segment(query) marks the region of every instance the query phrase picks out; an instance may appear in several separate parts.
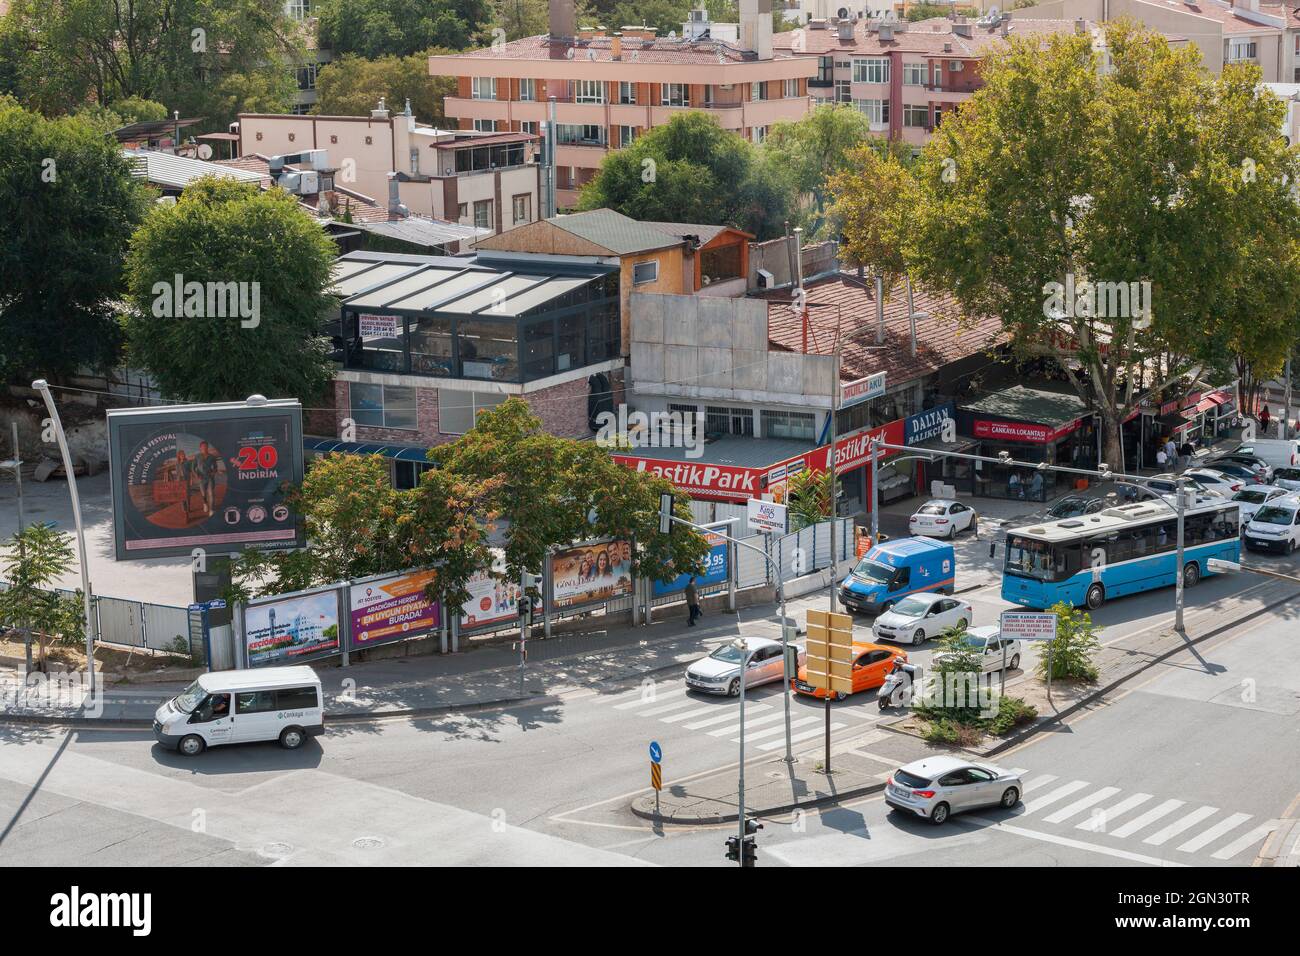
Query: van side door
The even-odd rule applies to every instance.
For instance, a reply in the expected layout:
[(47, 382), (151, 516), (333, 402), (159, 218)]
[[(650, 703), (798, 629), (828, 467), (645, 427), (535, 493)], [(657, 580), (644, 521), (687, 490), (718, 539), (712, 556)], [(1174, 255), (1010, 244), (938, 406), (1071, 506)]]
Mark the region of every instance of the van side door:
[(231, 713), (231, 694), (227, 693), (212, 694), (198, 706), (190, 716), (185, 732), (193, 732), (201, 735), (209, 746), (232, 742), (233, 736), (233, 723)]
[(275, 694), (273, 690), (238, 691), (234, 694), (235, 714), (235, 729), (234, 740), (238, 742), (252, 742), (278, 739), (281, 721), (277, 718)]

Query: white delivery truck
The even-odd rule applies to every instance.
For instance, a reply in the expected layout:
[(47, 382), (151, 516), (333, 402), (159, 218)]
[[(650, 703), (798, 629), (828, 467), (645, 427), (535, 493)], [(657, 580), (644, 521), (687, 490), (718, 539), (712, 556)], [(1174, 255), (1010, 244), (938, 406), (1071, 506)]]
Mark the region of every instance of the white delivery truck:
[(278, 740), (285, 749), (297, 749), (308, 737), (322, 734), (324, 727), (323, 703), (320, 680), (310, 666), (296, 666), (210, 672), (200, 676), (185, 691), (160, 706), (156, 711), (153, 726), (155, 736), (162, 745), (188, 756), (196, 756), (207, 747), (223, 744)]

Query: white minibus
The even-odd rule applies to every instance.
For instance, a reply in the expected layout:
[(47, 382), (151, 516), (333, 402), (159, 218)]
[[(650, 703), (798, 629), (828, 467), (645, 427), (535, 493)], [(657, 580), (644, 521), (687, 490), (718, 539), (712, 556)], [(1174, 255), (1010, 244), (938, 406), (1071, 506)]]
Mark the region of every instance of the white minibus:
[(310, 666), (296, 666), (210, 672), (200, 676), (184, 692), (161, 705), (156, 711), (153, 726), (155, 736), (161, 745), (193, 757), (208, 747), (223, 744), (278, 740), (283, 747), (291, 750), (300, 747), (308, 737), (322, 734), (324, 727), (323, 703), (320, 680)]

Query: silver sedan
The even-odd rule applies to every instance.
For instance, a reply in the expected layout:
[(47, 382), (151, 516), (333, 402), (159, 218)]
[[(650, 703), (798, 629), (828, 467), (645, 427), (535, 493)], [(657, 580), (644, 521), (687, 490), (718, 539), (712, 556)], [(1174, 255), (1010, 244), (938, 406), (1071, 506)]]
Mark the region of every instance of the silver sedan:
[(990, 764), (975, 763), (951, 756), (944, 755), (931, 757), (908, 764), (894, 772), (889, 779), (884, 792), (885, 803), (897, 810), (912, 813), (937, 825), (944, 823), (951, 814), (994, 805), (1008, 810), (1019, 804), (1024, 785), (1019, 775)]
[[(684, 676), (688, 688), (702, 692), (738, 696), (740, 691), (740, 665), (742, 652), (728, 642), (707, 656), (689, 665)], [(785, 671), (781, 643), (772, 639), (747, 637), (750, 656), (745, 682), (747, 688), (784, 679)], [(799, 662), (804, 661), (804, 652), (799, 649)]]

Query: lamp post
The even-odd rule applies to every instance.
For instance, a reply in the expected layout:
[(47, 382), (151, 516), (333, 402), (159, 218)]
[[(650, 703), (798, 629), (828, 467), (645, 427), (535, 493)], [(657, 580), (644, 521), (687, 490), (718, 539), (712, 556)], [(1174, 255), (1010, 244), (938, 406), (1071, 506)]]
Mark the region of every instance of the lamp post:
[(83, 610), (85, 618), (87, 673), (90, 685), (89, 690), (93, 693), (95, 687), (94, 648), (95, 631), (93, 618), (92, 601), (84, 530), (74, 469), (65, 434), (47, 382), (43, 378), (32, 382), (32, 387), (41, 394), (56, 434), (67, 479), (74, 519), (83, 593)]
[(740, 733), (739, 738), (738, 805), (739, 844), (742, 868), (744, 865), (744, 843), (746, 838), (744, 769), (745, 765), (745, 707), (747, 676), (747, 669), (750, 657), (747, 641), (743, 638), (737, 638), (731, 645), (740, 652), (741, 660), (739, 707), (739, 719)]

